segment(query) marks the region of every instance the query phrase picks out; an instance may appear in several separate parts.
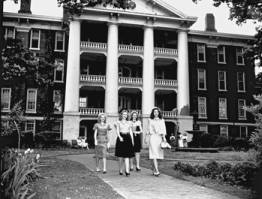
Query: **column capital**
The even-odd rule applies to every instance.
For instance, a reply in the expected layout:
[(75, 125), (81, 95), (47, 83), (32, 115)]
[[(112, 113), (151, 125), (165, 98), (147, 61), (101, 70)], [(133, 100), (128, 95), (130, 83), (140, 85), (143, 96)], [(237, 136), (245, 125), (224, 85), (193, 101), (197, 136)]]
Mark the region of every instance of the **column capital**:
[(177, 31), (177, 33), (182, 32), (188, 33), (189, 31), (189, 29), (179, 28), (181, 29), (177, 29), (176, 33)]
[(81, 23), (83, 20), (79, 18), (71, 16), (70, 18), (69, 16), (69, 22), (73, 21), (77, 21)]
[(143, 29), (154, 29), (155, 27), (151, 25), (147, 25), (147, 24), (143, 26)]
[(110, 25), (115, 25), (119, 26), (119, 23), (115, 21), (110, 21), (106, 24), (109, 26)]

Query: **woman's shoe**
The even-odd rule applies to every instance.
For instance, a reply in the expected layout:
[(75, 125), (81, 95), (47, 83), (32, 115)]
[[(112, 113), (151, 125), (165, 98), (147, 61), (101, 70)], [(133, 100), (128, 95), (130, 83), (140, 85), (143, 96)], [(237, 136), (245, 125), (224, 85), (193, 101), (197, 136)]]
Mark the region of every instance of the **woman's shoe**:
[(154, 173), (154, 174), (157, 178), (160, 174), (159, 171), (158, 173)]
[(119, 175), (123, 175), (124, 174), (120, 171), (119, 170)]
[(107, 173), (105, 169), (103, 172), (103, 174), (106, 174)]
[(136, 167), (136, 171), (140, 172), (142, 170)]
[(96, 168), (96, 172), (100, 172), (100, 169), (98, 168)]
[(130, 171), (133, 171), (133, 168), (130, 168)]
[(126, 173), (126, 177), (129, 177), (130, 173), (126, 172), (124, 173)]

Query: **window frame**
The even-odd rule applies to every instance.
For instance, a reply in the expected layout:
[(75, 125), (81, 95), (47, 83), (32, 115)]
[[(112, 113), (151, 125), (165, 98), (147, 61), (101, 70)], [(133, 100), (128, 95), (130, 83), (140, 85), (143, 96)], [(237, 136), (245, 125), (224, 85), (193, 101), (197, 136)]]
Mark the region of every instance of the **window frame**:
[[(8, 26), (6, 27), (5, 28), (5, 33), (4, 38), (7, 39), (8, 38), (15, 39), (15, 34), (16, 36), (15, 32), (15, 28), (13, 27)], [(8, 29), (10, 29), (8, 28), (13, 29), (13, 36), (11, 37), (7, 37)]]
[[(227, 84), (226, 71), (218, 71), (218, 91), (227, 91)], [(220, 82), (223, 80), (220, 80), (220, 73), (224, 73), (224, 85), (225, 89), (224, 90), (220, 88)]]
[[(54, 82), (59, 83), (63, 83), (64, 81), (64, 75), (65, 65), (64, 67), (65, 63), (63, 59), (55, 59), (55, 63), (57, 66), (58, 61), (63, 61), (63, 69), (61, 70), (57, 70), (57, 68), (54, 69)], [(56, 80), (56, 71), (62, 71), (62, 80)]]
[[(197, 44), (197, 62), (201, 62), (199, 63), (203, 62), (201, 63), (206, 63), (206, 51), (205, 44)], [(203, 46), (203, 51), (203, 56), (204, 60), (200, 60), (199, 57), (200, 57), (199, 54), (202, 53), (202, 52), (199, 51), (199, 47), (202, 46)]]
[[(198, 72), (197, 76), (198, 74), (198, 90), (207, 90), (206, 79), (206, 70), (204, 69), (196, 69), (198, 70), (197, 74)], [(199, 75), (201, 70), (205, 71), (204, 72), (204, 88), (200, 88), (200, 76)]]
[[(238, 92), (246, 92), (245, 79), (245, 72), (237, 72), (237, 82)], [(239, 74), (242, 73), (243, 75), (243, 90), (240, 90), (239, 87), (239, 82), (240, 84), (239, 78)]]
[(55, 139), (57, 140), (61, 140), (62, 138), (62, 121), (58, 120), (57, 120), (55, 121), (54, 122), (52, 127), (52, 131), (56, 131), (54, 128), (54, 124), (56, 123), (60, 123), (59, 127), (60, 126), (59, 132), (60, 134), (59, 138)]
[[(61, 31), (56, 31), (55, 38), (55, 47), (54, 51), (57, 52), (64, 52), (65, 50), (65, 33)], [(58, 33), (62, 33), (63, 37), (63, 49), (61, 50), (62, 49), (57, 49), (57, 35)]]
[(226, 127), (226, 137), (228, 137), (228, 125), (220, 125), (220, 136), (222, 136), (221, 133), (221, 127), (223, 127), (221, 126)]
[[(207, 103), (206, 105), (207, 102), (206, 97), (198, 97), (198, 118), (201, 119), (207, 119)], [(204, 112), (205, 116), (201, 116), (200, 113), (199, 109), (200, 111), (200, 105), (199, 107), (200, 103), (200, 100), (201, 98), (204, 99), (205, 104), (204, 102), (205, 106), (205, 114)]]
[[(224, 119), (222, 120), (228, 119), (227, 108), (227, 99), (225, 98), (219, 98), (219, 119)], [(220, 102), (221, 100), (225, 100), (225, 117), (221, 117), (220, 113), (220, 109), (224, 107), (220, 107)]]
[[(242, 119), (246, 120), (246, 111), (242, 109), (241, 109), (240, 108), (239, 104), (240, 100), (243, 100), (244, 103), (243, 106), (247, 105), (246, 104), (246, 100), (245, 99), (238, 99), (238, 118), (244, 120)], [(244, 114), (243, 116), (240, 115), (240, 111), (242, 110)]]
[(58, 92), (60, 93), (61, 103), (61, 111), (57, 111), (55, 110), (54, 113), (62, 113), (63, 109), (62, 96), (62, 91), (60, 90), (53, 90), (53, 95), (54, 109), (55, 109), (55, 102), (56, 104), (55, 99), (55, 93)]
[[(31, 88), (29, 88), (28, 90), (27, 88), (27, 92), (26, 107), (26, 113), (36, 113), (37, 103), (37, 89)], [(29, 101), (28, 102), (29, 98), (29, 93), (30, 89), (32, 91), (35, 91), (35, 105), (34, 109), (28, 109)]]
[[(31, 30), (30, 39), (30, 48), (28, 49), (33, 50), (40, 50), (40, 46), (41, 34), (41, 30), (33, 29)], [(34, 31), (38, 31), (38, 35), (39, 33), (38, 38), (38, 47), (36, 48), (32, 47), (33, 33)]]
[(9, 90), (9, 94), (8, 99), (9, 99), (8, 104), (8, 108), (4, 108), (3, 107), (2, 112), (8, 112), (10, 110), (11, 104), (11, 94), (12, 90), (13, 89), (4, 87), (2, 88), (1, 89), (1, 103), (3, 100), (3, 91), (4, 89)]
[[(240, 135), (239, 134), (240, 138), (247, 138), (248, 136), (248, 130), (247, 126), (240, 126), (240, 127), (239, 131)], [(245, 137), (242, 137), (241, 128), (245, 127), (243, 128), (245, 128)]]
[(201, 126), (203, 130), (203, 127), (205, 129), (204, 132), (207, 133), (208, 133), (208, 125), (206, 124), (200, 124), (199, 127), (200, 132), (201, 130)]
[[(236, 47), (236, 64), (239, 65), (245, 65), (245, 61), (243, 56), (244, 50), (244, 48), (242, 47)], [(241, 54), (242, 63), (238, 63), (238, 57), (240, 56), (238, 52), (238, 49), (241, 49), (242, 53)]]
[(32, 129), (34, 136), (35, 134), (36, 123), (35, 120), (26, 120), (25, 125), (25, 131), (31, 131), (27, 129), (27, 125), (30, 121), (31, 122), (33, 123), (33, 131)]
[[(218, 46), (217, 49), (217, 63), (220, 64), (226, 64), (226, 59), (225, 46)], [(219, 61), (219, 57), (220, 53), (219, 52), (219, 48), (223, 48), (223, 57), (224, 61), (222, 62)]]
[[(86, 97), (79, 97), (79, 107), (82, 108), (88, 108), (88, 96), (84, 96)], [(82, 100), (85, 99), (85, 103), (84, 101), (80, 101)], [(85, 104), (86, 104), (86, 106), (82, 106)]]

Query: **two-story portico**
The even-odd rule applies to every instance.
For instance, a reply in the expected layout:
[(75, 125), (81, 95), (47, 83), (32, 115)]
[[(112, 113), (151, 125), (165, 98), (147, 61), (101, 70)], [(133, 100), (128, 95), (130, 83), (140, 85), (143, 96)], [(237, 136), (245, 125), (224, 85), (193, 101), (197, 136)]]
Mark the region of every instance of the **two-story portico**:
[[(99, 112), (105, 112), (108, 117), (108, 121), (111, 126), (118, 120), (118, 110), (122, 107), (140, 111), (144, 129), (148, 128), (147, 123), (152, 107), (157, 106), (163, 110), (164, 118), (173, 123), (166, 125), (174, 130), (174, 123), (175, 117), (180, 125), (180, 132), (192, 129), (192, 116), (190, 116), (188, 52), (188, 28), (196, 21), (196, 17), (189, 17), (159, 0), (149, 1), (133, 0), (136, 5), (134, 9), (124, 10), (100, 6), (85, 9), (81, 16), (71, 16), (70, 21), (69, 46), (68, 51), (64, 116), (63, 121), (63, 138), (68, 140), (77, 138), (81, 134), (91, 131)], [(113, 130), (110, 134), (113, 146), (116, 135)], [(178, 108), (178, 115), (174, 116), (173, 108)]]

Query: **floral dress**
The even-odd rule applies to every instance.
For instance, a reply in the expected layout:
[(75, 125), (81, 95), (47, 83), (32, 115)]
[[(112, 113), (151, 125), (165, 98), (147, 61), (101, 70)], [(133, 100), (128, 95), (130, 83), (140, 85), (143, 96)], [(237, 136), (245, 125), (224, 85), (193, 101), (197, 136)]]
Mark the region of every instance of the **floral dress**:
[(97, 158), (106, 158), (107, 152), (107, 143), (109, 142), (108, 137), (108, 131), (111, 130), (109, 124), (105, 124), (103, 125), (99, 123), (96, 123), (94, 126), (93, 130), (97, 130), (97, 145), (95, 145), (95, 154)]

